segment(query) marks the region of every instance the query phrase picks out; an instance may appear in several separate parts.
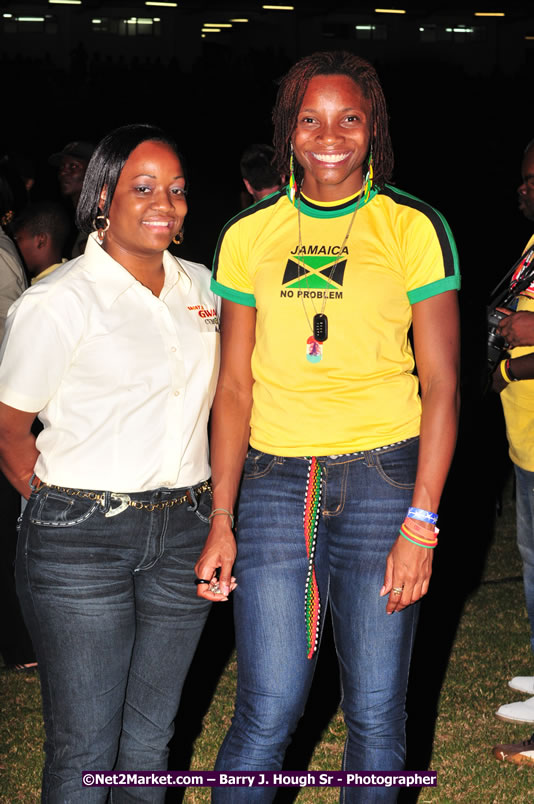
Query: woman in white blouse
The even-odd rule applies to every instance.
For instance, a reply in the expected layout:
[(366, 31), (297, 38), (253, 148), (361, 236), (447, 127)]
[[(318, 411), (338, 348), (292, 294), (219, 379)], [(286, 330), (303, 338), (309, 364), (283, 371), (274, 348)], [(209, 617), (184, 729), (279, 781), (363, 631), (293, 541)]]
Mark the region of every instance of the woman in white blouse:
[[(8, 319), (0, 372), (0, 465), (14, 486), (29, 500), (22, 522), (17, 563), (17, 583), (25, 617), (35, 645), (41, 674), (46, 735), (43, 801), (106, 801), (108, 789), (82, 787), (82, 770), (164, 770), (181, 689), (210, 606), (196, 595), (193, 568), (206, 538), (211, 507), (207, 435), (207, 422), (218, 371), (218, 311), (205, 266), (176, 259), (166, 250), (171, 240), (179, 243), (186, 211), (186, 180), (181, 159), (172, 140), (153, 126), (133, 125), (117, 129), (102, 140), (89, 164), (78, 208), (78, 226), (90, 235), (85, 252), (33, 287), (14, 306)], [(163, 801), (165, 788), (114, 788), (112, 800)], [(35, 441), (29, 426), (38, 414), (45, 428)]]

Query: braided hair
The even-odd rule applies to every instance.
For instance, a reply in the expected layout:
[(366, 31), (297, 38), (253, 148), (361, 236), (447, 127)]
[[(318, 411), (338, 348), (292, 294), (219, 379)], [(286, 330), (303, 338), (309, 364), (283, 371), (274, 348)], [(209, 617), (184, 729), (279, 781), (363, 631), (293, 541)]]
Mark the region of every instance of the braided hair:
[[(275, 154), (273, 160), (274, 167), (282, 174), (289, 174), (291, 138), (296, 127), (298, 114), (310, 79), (316, 76), (344, 75), (352, 79), (360, 88), (364, 96), (371, 104), (371, 116), (370, 125), (373, 162), (373, 185), (382, 185), (391, 179), (394, 161), (393, 152), (389, 133), (388, 116), (385, 98), (376, 70), (369, 62), (346, 51), (315, 52), (297, 62), (281, 80), (273, 112)], [(295, 166), (295, 177), (298, 185), (302, 183), (303, 169), (296, 161)]]

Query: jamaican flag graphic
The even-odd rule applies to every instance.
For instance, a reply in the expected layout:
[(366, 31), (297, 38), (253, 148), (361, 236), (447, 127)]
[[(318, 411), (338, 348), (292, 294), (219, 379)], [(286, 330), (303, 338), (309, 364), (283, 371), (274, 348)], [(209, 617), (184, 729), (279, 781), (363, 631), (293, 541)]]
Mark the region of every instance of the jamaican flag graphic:
[(346, 266), (346, 259), (339, 261), (336, 266), (337, 255), (322, 255), (304, 254), (299, 257), (299, 262), (288, 259), (283, 278), (284, 289), (339, 291), (343, 287), (344, 274)]

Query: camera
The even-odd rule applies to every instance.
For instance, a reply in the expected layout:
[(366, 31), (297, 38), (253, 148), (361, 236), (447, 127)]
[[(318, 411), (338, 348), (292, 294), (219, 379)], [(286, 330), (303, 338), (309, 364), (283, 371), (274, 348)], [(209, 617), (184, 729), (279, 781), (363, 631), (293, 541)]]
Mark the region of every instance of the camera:
[(507, 346), (504, 337), (500, 335), (497, 328), (501, 320), (506, 317), (506, 313), (490, 307), (488, 311), (488, 319), (487, 360), (489, 372), (493, 372), (502, 358), (503, 353), (507, 351)]
[(498, 331), (498, 324), (507, 315), (496, 308), (498, 307), (509, 308), (510, 313), (514, 312), (517, 300), (521, 293), (532, 285), (534, 281), (534, 244), (519, 259), (492, 292), (492, 298), (487, 309), (488, 335), (487, 344), (487, 361), (488, 369), (492, 374), (507, 349), (507, 345), (504, 338)]

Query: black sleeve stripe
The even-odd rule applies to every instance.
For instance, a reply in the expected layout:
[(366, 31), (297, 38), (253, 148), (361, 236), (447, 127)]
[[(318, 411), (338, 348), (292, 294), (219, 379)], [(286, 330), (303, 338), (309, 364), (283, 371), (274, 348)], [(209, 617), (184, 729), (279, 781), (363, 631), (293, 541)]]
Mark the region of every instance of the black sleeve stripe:
[(445, 277), (452, 276), (459, 274), (457, 250), (450, 230), (447, 223), (438, 211), (426, 203), (417, 198), (390, 186), (386, 185), (380, 190), (380, 194), (390, 198), (395, 203), (418, 210), (430, 220), (436, 232), (443, 256), (444, 263)]
[(224, 237), (226, 233), (232, 225), (250, 215), (267, 208), (277, 203), (287, 193), (283, 187), (281, 190), (270, 195), (242, 211), (228, 221), (222, 229), (218, 239), (214, 255), (212, 269), (212, 275), (215, 280), (217, 277), (218, 263), (221, 245)]

